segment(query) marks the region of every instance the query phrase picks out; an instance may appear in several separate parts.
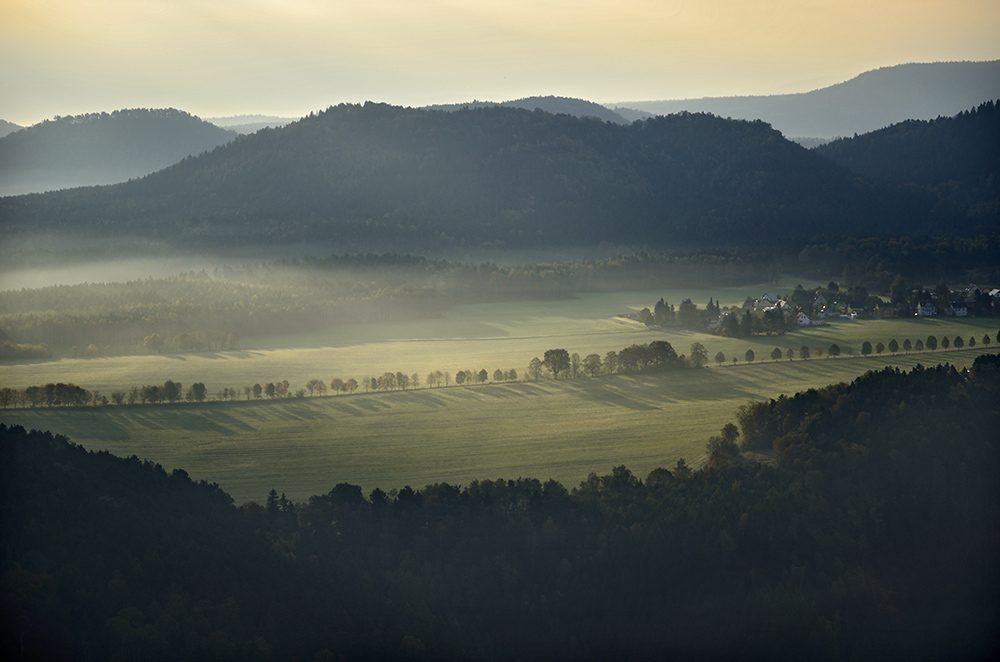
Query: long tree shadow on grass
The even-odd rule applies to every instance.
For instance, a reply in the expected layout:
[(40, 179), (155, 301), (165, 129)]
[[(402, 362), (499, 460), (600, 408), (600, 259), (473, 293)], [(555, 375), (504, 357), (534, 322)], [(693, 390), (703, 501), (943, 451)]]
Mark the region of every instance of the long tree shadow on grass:
[(565, 380), (562, 385), (579, 397), (600, 404), (639, 411), (648, 411), (658, 409), (662, 401), (655, 398), (648, 392), (635, 388), (631, 380), (622, 376), (583, 380)]
[(562, 381), (565, 387), (572, 390), (580, 397), (596, 403), (642, 411), (659, 409), (666, 405), (700, 400), (731, 399), (759, 399), (759, 394), (739, 386), (734, 387), (733, 382), (723, 382), (711, 370), (685, 370), (674, 372), (664, 372), (641, 375), (625, 375)]
[(545, 390), (535, 384), (527, 382), (519, 382), (515, 384), (494, 383), (463, 387), (461, 391), (472, 393), (485, 399), (499, 399), (503, 400), (518, 399), (525, 399), (535, 397), (544, 394)]
[(167, 407), (161, 408), (149, 407), (143, 411), (127, 412), (127, 418), (133, 425), (152, 430), (181, 430), (189, 432), (209, 432), (229, 436), (256, 431), (255, 427), (249, 424), (242, 418), (236, 417), (217, 408), (211, 409), (200, 409), (196, 411), (185, 411)]

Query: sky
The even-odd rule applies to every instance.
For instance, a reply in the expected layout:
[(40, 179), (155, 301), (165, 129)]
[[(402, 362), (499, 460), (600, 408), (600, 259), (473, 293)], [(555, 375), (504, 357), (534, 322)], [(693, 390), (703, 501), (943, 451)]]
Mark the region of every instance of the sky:
[(412, 106), (480, 100), (502, 101), (536, 95), (570, 96), (601, 102), (803, 92), (847, 80), (867, 70), (909, 62), (1000, 60), (1000, 2), (994, 0), (175, 0), (0, 0), (0, 118), (26, 126), (55, 116), (141, 107), (173, 107), (204, 117), (257, 114), (297, 117), (338, 103), (370, 100)]

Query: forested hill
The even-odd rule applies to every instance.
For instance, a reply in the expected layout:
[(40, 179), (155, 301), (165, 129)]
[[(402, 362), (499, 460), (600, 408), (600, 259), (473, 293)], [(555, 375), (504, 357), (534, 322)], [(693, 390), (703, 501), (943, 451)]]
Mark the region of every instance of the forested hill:
[(992, 214), (995, 228), (1000, 219), (997, 211), (1000, 207), (1000, 104), (990, 101), (952, 117), (943, 117), (928, 121), (912, 120), (859, 136), (841, 139), (816, 148), (815, 152), (867, 178), (899, 186), (913, 185), (933, 190), (944, 199), (968, 208), (970, 214)]
[(40, 123), (0, 138), (0, 195), (11, 195), (82, 186), (117, 183), (140, 177), (173, 164), (188, 156), (210, 150), (233, 139), (237, 134), (203, 121), (187, 113), (173, 109), (127, 109), (112, 112), (60, 117)]
[(8, 121), (0, 119), (0, 137), (6, 136), (13, 132), (21, 130), (23, 127)]
[(621, 124), (625, 124), (629, 122), (622, 114), (596, 103), (582, 99), (553, 96), (533, 96), (510, 101), (500, 102), (474, 101), (466, 103), (449, 104), (428, 106), (427, 109), (452, 111), (470, 108), (482, 108), (498, 106), (514, 108), (520, 108), (532, 111), (537, 109), (554, 114), (566, 114), (578, 117), (589, 117)]
[(336, 106), (279, 129), (264, 130), (137, 181), (103, 189), (67, 191), (0, 200), (4, 233), (75, 230), (93, 237), (145, 234), (202, 245), (218, 242), (328, 241), (346, 249), (413, 250), (469, 245), (554, 247), (595, 245), (602, 241), (657, 247), (679, 241), (714, 245), (740, 241), (767, 244), (779, 239), (835, 232), (928, 232), (947, 224), (949, 231), (962, 232), (941, 209), (932, 220), (929, 199), (871, 186), (835, 164), (788, 141), (764, 123), (727, 120), (708, 115), (684, 114), (655, 118), (625, 126), (589, 119), (509, 108), (489, 108), (442, 112), (371, 104)]
[(869, 132), (909, 119), (931, 119), (941, 116), (950, 116), (1000, 96), (1000, 60), (983, 62), (909, 63), (865, 72), (847, 81), (805, 93), (764, 96), (723, 97), (659, 101), (633, 101), (614, 104), (660, 114), (683, 112), (710, 112), (721, 116), (765, 120), (786, 135), (830, 138)]
[(986, 354), (965, 374), (949, 366), (871, 372), (855, 381), (745, 407), (740, 418), (748, 447), (772, 446), (776, 467), (744, 461), (736, 448), (737, 428), (730, 424), (708, 442), (709, 466), (693, 472), (683, 461), (640, 478), (621, 465), (570, 490), (554, 481), (492, 479), (363, 493), (359, 487), (341, 483), (303, 503), (292, 504), (276, 491), (238, 509), (218, 487), (147, 462), (88, 452), (64, 439), (0, 425), (0, 511), (5, 554), (0, 594), (0, 643), (6, 659), (312, 659), (661, 660), (666, 652), (682, 659), (993, 660), (1000, 648), (1000, 550), (998, 484), (1000, 357)]

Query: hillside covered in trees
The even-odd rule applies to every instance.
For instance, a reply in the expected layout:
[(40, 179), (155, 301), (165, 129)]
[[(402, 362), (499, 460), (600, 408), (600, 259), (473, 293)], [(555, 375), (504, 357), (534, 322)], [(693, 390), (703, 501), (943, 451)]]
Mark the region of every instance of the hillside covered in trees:
[(20, 130), (24, 127), (5, 120), (0, 119), (0, 137), (3, 137), (12, 133)]
[[(182, 470), (90, 452), (50, 434), (0, 426), (2, 532), (5, 545), (0, 638), (7, 659), (108, 658), (207, 659), (662, 659), (664, 654), (713, 659), (992, 659), (998, 650), (1000, 551), (997, 458), (1000, 418), (1000, 358), (983, 355), (966, 374), (947, 366), (874, 372), (848, 383), (744, 407), (738, 415), (742, 431), (730, 423), (708, 443), (709, 466), (694, 472), (682, 461), (640, 479), (622, 465), (569, 489), (554, 481), (493, 479), (364, 493), (348, 483), (294, 505), (273, 489), (262, 503), (237, 506), (216, 485), (192, 482)], [(738, 446), (773, 451), (773, 465), (745, 461)]]
[(869, 179), (901, 187), (918, 187), (933, 192), (941, 201), (942, 205), (965, 209), (968, 216), (996, 219), (1000, 203), (1000, 104), (990, 101), (951, 117), (942, 117), (932, 120), (911, 120), (864, 135), (841, 139), (815, 148), (815, 152)]
[(140, 180), (107, 188), (69, 191), (0, 200), (5, 238), (43, 232), (75, 233), (91, 240), (136, 235), (181, 244), (202, 246), (302, 242), (335, 244), (339, 250), (442, 250), (463, 246), (546, 248), (611, 244), (660, 247), (683, 242), (702, 246), (751, 242), (761, 244), (822, 233), (895, 232), (970, 231), (963, 216), (944, 208), (931, 213), (934, 196), (873, 186), (823, 158), (788, 141), (765, 123), (727, 120), (708, 115), (680, 114), (623, 125), (542, 112), (500, 107), (441, 112), (370, 104), (335, 106), (279, 129), (264, 130)]
[(463, 103), (431, 105), (427, 109), (452, 111), (475, 108), (499, 107), (520, 108), (531, 111), (538, 109), (553, 114), (565, 114), (580, 117), (589, 117), (620, 124), (625, 124), (629, 121), (617, 112), (599, 104), (582, 99), (553, 96), (528, 97), (504, 102), (474, 101)]
[(188, 156), (210, 150), (233, 139), (237, 134), (203, 121), (187, 113), (173, 109), (125, 109), (114, 111), (62, 117), (48, 120), (0, 138), (0, 195), (12, 195), (75, 187), (117, 183), (140, 177), (169, 166)]

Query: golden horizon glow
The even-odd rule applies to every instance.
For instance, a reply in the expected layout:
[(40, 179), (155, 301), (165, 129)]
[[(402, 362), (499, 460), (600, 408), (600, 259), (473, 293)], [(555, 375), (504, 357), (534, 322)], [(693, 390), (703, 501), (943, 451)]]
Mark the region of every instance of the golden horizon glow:
[(0, 0), (0, 118), (26, 125), (53, 116), (129, 107), (175, 107), (204, 116), (256, 113), (298, 116), (339, 102), (373, 100), (413, 106), (480, 99), (503, 100), (539, 94), (574, 96), (601, 102), (803, 92), (846, 80), (867, 70), (909, 62), (1000, 59), (1000, 4), (994, 0), (887, 0), (882, 3), (820, 0), (621, 0), (615, 3), (595, 0), (370, 0), (364, 3), (325, 0)]

